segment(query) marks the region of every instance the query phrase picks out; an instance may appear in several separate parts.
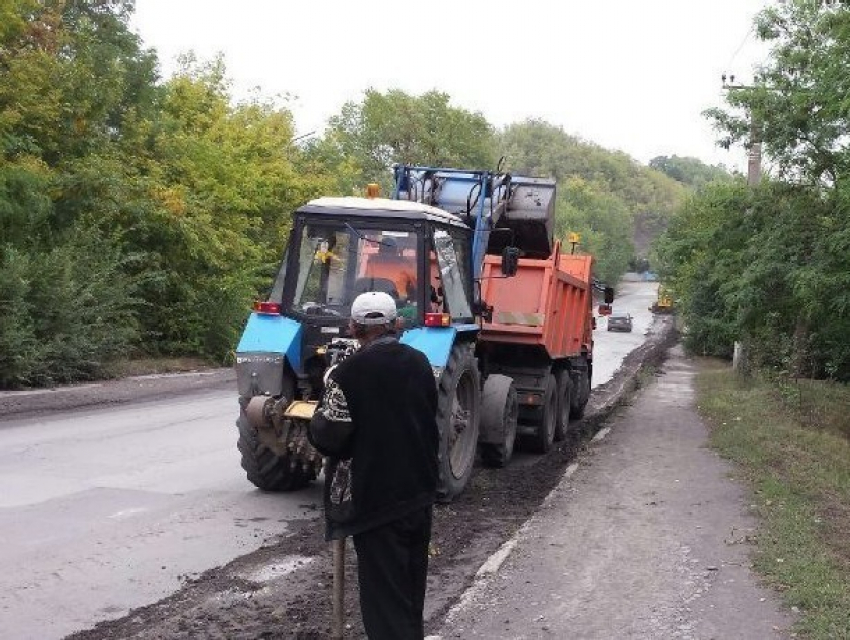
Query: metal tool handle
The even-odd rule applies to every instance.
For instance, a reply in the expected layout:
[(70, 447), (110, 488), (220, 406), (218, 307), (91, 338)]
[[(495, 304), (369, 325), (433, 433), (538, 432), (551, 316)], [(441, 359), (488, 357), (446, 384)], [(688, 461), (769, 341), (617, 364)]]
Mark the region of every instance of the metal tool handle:
[(345, 591), (344, 587), (345, 575), (345, 538), (332, 541), (334, 571), (333, 576), (333, 602), (332, 625), (331, 637), (335, 640), (342, 640), (344, 636), (344, 595)]

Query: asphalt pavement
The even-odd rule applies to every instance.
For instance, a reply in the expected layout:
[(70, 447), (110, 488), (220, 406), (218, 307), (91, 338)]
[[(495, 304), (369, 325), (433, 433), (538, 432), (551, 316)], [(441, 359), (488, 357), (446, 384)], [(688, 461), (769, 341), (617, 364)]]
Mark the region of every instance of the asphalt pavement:
[(274, 494), (259, 492), (245, 478), (236, 448), (235, 392), (208, 390), (151, 401), (84, 409), (38, 417), (4, 420), (0, 428), (0, 614), (0, 640), (52, 640), (169, 595), (195, 575), (250, 552), (286, 532), (289, 522), (317, 516), (313, 506), (322, 502), (318, 483), (298, 493)]
[[(321, 503), (319, 483), (295, 494), (271, 495), (257, 491), (244, 477), (235, 443), (235, 386), (232, 369), (187, 374), (147, 376), (53, 389), (0, 393), (0, 612), (0, 638), (50, 640), (105, 619), (120, 617), (135, 607), (150, 603), (176, 591), (189, 578), (257, 549), (286, 530), (288, 522), (316, 516), (315, 505)], [(594, 388), (609, 380), (628, 354), (643, 344), (652, 319), (647, 309), (654, 298), (654, 283), (629, 282), (622, 284), (614, 309), (628, 310), (636, 317), (633, 334), (607, 332), (604, 318), (595, 332), (596, 348)], [(591, 397), (592, 405), (605, 394), (597, 391)]]
[(594, 363), (592, 387), (595, 388), (609, 381), (628, 354), (645, 342), (647, 333), (652, 330), (656, 317), (648, 310), (657, 297), (657, 283), (644, 281), (634, 274), (627, 274), (626, 278), (619, 283), (612, 307), (614, 311), (630, 313), (633, 318), (633, 328), (631, 332), (608, 331), (607, 317), (603, 316), (597, 317), (597, 328), (594, 334)]
[(748, 560), (749, 542), (756, 526), (745, 490), (729, 479), (730, 466), (706, 447), (707, 430), (694, 408), (692, 383), (694, 367), (676, 346), (658, 377), (598, 433), (587, 455), (580, 457), (545, 501), (543, 508), (479, 570), (476, 580), (449, 614), (437, 638), (531, 639), (558, 638), (605, 640), (617, 638), (704, 640), (715, 639), (761, 640), (787, 637), (791, 618), (783, 611), (774, 593), (760, 587)]

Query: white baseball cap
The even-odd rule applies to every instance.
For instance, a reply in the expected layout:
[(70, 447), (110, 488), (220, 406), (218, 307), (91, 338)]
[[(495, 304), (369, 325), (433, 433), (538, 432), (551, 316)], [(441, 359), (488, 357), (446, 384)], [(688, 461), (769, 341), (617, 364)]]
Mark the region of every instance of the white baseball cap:
[(388, 293), (369, 291), (356, 296), (351, 308), (351, 318), (356, 324), (365, 325), (379, 325), (388, 324), (394, 321), (397, 315), (396, 305), (392, 297)]

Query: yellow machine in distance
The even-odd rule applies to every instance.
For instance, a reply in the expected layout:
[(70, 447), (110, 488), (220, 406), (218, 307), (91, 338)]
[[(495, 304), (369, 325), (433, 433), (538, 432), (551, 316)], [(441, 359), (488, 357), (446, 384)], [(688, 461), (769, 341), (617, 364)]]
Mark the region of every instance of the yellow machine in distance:
[(675, 312), (673, 291), (661, 284), (658, 289), (657, 298), (649, 310), (654, 313), (661, 314), (670, 314)]

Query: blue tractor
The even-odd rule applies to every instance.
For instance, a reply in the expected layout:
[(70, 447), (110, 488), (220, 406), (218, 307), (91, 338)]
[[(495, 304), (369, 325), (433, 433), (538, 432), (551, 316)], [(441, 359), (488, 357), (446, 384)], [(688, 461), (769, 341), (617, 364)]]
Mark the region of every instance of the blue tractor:
[(521, 247), (524, 256), (547, 256), (552, 250), (554, 182), (493, 172), (402, 166), (396, 167), (393, 198), (318, 198), (296, 209), (287, 251), (267, 301), (256, 303), (237, 348), (236, 365), (240, 406), (238, 447), (248, 479), (263, 490), (293, 490), (313, 481), (321, 471), (323, 460), (307, 440), (307, 425), (323, 389), (323, 376), (328, 367), (357, 349), (346, 324), (353, 298), (366, 291), (385, 291), (397, 301), (401, 341), (425, 353), (432, 367), (439, 394), (438, 423), (441, 431), (439, 496), (446, 502), (461, 492), (469, 479), (480, 442), (485, 459), (504, 463), (510, 454), (517, 421), (516, 392), (510, 377), (488, 373), (475, 356), (479, 332), (492, 311), (481, 298), (480, 278), (485, 255), (498, 256), (500, 277), (510, 277), (516, 270)]

